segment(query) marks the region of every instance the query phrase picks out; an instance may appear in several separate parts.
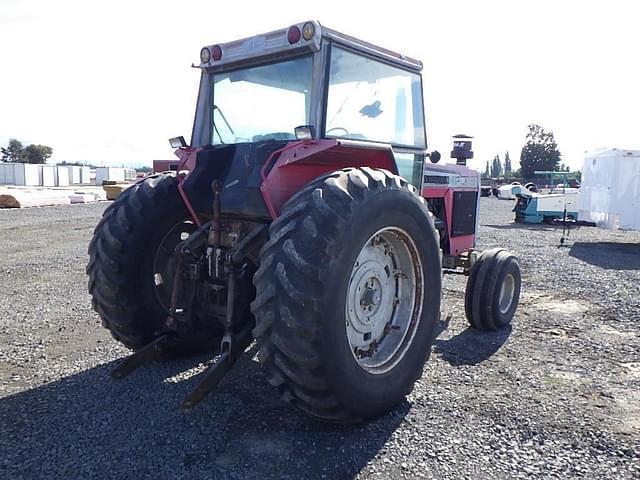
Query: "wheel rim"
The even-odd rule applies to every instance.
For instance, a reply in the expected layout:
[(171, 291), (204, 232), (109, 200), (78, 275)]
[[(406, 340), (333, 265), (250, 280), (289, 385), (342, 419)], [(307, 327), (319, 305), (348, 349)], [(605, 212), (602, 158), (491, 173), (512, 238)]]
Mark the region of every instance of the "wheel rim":
[(189, 220), (183, 220), (174, 225), (165, 235), (160, 242), (154, 256), (153, 267), (153, 277), (152, 279), (157, 299), (161, 306), (168, 312), (170, 307), (172, 290), (176, 267), (176, 258), (175, 249), (178, 244), (197, 230), (196, 224)]
[(505, 278), (502, 284), (500, 292), (499, 301), (499, 309), (502, 314), (506, 314), (512, 306), (514, 298), (515, 292), (515, 279), (512, 274), (508, 274)]
[(388, 227), (373, 234), (363, 246), (352, 268), (346, 299), (346, 332), (351, 352), (360, 367), (370, 373), (379, 374), (387, 372), (403, 359), (411, 344), (419, 323), (422, 309), (424, 283), (420, 258), (414, 242), (406, 232), (396, 227)]

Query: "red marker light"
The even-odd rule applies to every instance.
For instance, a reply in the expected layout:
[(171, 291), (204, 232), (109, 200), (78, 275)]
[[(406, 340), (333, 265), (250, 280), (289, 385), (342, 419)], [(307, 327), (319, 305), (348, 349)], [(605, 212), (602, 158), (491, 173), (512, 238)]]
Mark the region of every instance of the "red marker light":
[(287, 35), (288, 42), (291, 44), (295, 44), (296, 43), (300, 40), (301, 34), (300, 29), (296, 26), (294, 25), (289, 28)]
[(220, 46), (216, 45), (211, 48), (211, 58), (215, 61), (219, 61), (222, 57), (222, 50)]

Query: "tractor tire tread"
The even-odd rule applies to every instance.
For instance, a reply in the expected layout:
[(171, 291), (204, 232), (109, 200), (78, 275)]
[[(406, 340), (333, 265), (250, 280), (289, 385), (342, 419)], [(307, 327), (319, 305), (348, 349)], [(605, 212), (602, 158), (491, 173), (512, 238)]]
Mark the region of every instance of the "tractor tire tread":
[[(384, 170), (365, 167), (345, 169), (322, 176), (304, 187), (289, 199), (278, 218), (269, 227), (270, 238), (260, 252), (261, 264), (254, 278), (257, 296), (251, 306), (256, 319), (256, 326), (253, 332), (259, 346), (259, 359), (266, 369), (268, 381), (277, 389), (283, 399), (310, 415), (326, 422), (348, 424), (360, 422), (363, 418), (346, 407), (332, 389), (329, 379), (330, 375), (322, 365), (319, 357), (321, 334), (317, 319), (323, 315), (320, 296), (323, 286), (323, 260), (329, 252), (340, 248), (332, 233), (349, 227), (346, 220), (360, 201), (389, 186), (415, 195), (416, 189), (403, 179)], [(301, 229), (307, 235), (300, 235)]]
[(155, 335), (156, 328), (141, 321), (141, 310), (145, 307), (126, 292), (131, 286), (131, 280), (123, 271), (122, 265), (126, 265), (143, 247), (137, 237), (141, 228), (149, 228), (143, 214), (152, 210), (177, 184), (174, 176), (161, 174), (148, 177), (123, 191), (105, 211), (103, 217), (94, 230), (94, 236), (88, 247), (89, 261), (86, 270), (89, 276), (88, 289), (92, 297), (92, 306), (101, 318), (103, 324), (111, 333), (114, 338), (134, 350), (142, 347), (151, 341)]

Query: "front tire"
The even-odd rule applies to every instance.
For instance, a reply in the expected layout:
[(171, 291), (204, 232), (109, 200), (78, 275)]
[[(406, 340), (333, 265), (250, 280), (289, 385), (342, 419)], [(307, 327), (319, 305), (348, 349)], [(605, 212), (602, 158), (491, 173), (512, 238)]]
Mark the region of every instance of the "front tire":
[(503, 249), (497, 248), (482, 252), (471, 268), (465, 292), (465, 311), (466, 317), (472, 327), (482, 330), (495, 330), (505, 327), (511, 323), (518, 305), (521, 287), (521, 277), (520, 268), (515, 256)]
[(261, 251), (261, 265), (253, 280), (258, 294), (251, 307), (256, 318), (255, 336), (260, 346), (260, 359), (266, 367), (269, 382), (276, 387), (283, 398), (314, 417), (335, 423), (351, 423), (383, 414), (402, 400), (412, 389), (429, 357), (440, 306), (441, 276), (439, 244), (434, 226), (424, 201), (405, 180), (386, 171), (368, 168), (340, 170), (313, 181), (290, 199), (270, 228), (270, 238)]

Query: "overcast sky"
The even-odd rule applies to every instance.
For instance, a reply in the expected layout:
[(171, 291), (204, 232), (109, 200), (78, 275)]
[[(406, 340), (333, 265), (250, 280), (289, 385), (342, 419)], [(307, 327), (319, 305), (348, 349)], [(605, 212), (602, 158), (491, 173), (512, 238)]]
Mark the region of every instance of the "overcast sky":
[(518, 160), (529, 122), (535, 122), (554, 132), (565, 163), (579, 169), (585, 151), (605, 147), (640, 149), (640, 8), (634, 0), (580, 1), (403, 1), (385, 2), (329, 1), (316, 2), (240, 1), (144, 1), (0, 0), (0, 144), (5, 145), (9, 138), (54, 147), (53, 161), (87, 161), (100, 164), (150, 164), (153, 159), (173, 158), (167, 139), (180, 134), (190, 138), (199, 72), (191, 67), (203, 45), (223, 42), (279, 28), (308, 19), (316, 19), (327, 26), (423, 60), (428, 142), (430, 147), (448, 155), (452, 135), (461, 132), (475, 136), (473, 166), (483, 169), (485, 161), (508, 150), (513, 160)]

